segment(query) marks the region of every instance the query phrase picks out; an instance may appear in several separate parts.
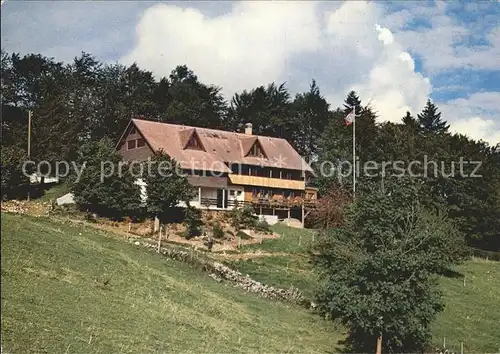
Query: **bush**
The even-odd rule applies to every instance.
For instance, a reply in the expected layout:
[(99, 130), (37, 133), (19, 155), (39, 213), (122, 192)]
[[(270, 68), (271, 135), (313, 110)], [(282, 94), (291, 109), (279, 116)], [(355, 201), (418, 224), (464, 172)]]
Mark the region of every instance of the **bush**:
[(184, 225), (186, 226), (186, 230), (185, 237), (188, 239), (200, 235), (200, 228), (202, 224), (201, 219), (201, 211), (189, 205), (185, 210), (185, 214)]
[(250, 206), (246, 206), (240, 209), (233, 209), (231, 216), (231, 224), (237, 231), (243, 228), (255, 228), (257, 224), (258, 218), (254, 214), (254, 208)]
[(215, 223), (213, 227), (213, 237), (217, 239), (221, 239), (224, 238), (224, 232), (222, 228), (219, 223)]

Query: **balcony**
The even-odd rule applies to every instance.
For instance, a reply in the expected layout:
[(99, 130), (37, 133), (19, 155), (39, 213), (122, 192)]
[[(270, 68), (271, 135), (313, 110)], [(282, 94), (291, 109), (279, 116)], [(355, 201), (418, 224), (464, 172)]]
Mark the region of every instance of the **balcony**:
[(240, 175), (233, 174), (228, 175), (230, 183), (237, 185), (242, 185), (262, 187), (271, 188), (284, 189), (301, 190), (305, 190), (305, 182), (298, 180), (290, 180), (274, 178), (255, 176)]

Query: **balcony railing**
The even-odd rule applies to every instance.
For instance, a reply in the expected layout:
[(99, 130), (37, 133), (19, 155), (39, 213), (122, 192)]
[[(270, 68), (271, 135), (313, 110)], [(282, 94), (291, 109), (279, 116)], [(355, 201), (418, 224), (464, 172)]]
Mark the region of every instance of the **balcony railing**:
[[(247, 205), (267, 207), (273, 208), (283, 208), (302, 207), (302, 205), (308, 208), (312, 208), (316, 207), (317, 203), (317, 199), (303, 199), (298, 197), (294, 198), (284, 198), (280, 199), (264, 198), (258, 198), (258, 197), (248, 201), (227, 200), (225, 204), (225, 208), (230, 208), (242, 206)], [(201, 206), (209, 206), (213, 207), (219, 205), (221, 208), (221, 201), (214, 198), (201, 198)]]

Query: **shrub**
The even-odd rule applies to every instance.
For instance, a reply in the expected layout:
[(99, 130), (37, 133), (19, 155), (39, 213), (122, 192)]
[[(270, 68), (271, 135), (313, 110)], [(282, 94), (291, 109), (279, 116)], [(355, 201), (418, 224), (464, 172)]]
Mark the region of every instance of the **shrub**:
[(257, 224), (258, 218), (254, 214), (254, 208), (250, 206), (246, 206), (240, 209), (233, 209), (231, 216), (231, 224), (237, 231), (243, 228), (255, 228)]
[(200, 233), (200, 228), (202, 224), (201, 217), (201, 211), (189, 205), (185, 210), (185, 214), (184, 225), (186, 226), (186, 230), (185, 237), (188, 239), (192, 237), (198, 236)]
[(224, 238), (224, 232), (222, 228), (219, 223), (215, 223), (213, 227), (213, 237), (217, 239), (221, 239)]

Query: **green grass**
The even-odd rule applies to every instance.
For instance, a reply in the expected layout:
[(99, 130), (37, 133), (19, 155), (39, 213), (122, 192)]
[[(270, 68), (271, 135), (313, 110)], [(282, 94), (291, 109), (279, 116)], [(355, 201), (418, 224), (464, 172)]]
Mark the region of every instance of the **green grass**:
[[(437, 346), (443, 345), (443, 338), (446, 338), (446, 347), (460, 352), (462, 342), (465, 352), (493, 352), (498, 353), (500, 349), (500, 262), (472, 259), (456, 269), (458, 273), (465, 276), (465, 287), (463, 277), (441, 277), (441, 284), (445, 302), (445, 310), (438, 317), (432, 327), (433, 333), (433, 344)], [(300, 289), (305, 296), (312, 296), (318, 283), (311, 266), (307, 263), (306, 245), (312, 241), (312, 234), (311, 230), (289, 228), (283, 225), (274, 225), (273, 231), (286, 234), (283, 239), (265, 240), (263, 244), (252, 245), (246, 249), (260, 249), (269, 252), (291, 252), (285, 256), (265, 256), (248, 260), (232, 261), (231, 265), (239, 270), (264, 283), (286, 288), (292, 285)], [(298, 245), (299, 237), (307, 242)]]
[(262, 352), (324, 353), (334, 351), (342, 335), (330, 324), (298, 307), (260, 298), (223, 283), (218, 283), (188, 265), (170, 260), (155, 253), (122, 241), (94, 229), (57, 222), (44, 217), (39, 218), (2, 213), (2, 350), (11, 353), (138, 353), (177, 352), (209, 353)]
[(281, 237), (276, 239), (265, 239), (262, 244), (256, 244), (246, 245), (241, 248), (242, 251), (260, 250), (268, 252), (299, 253), (306, 253), (313, 241), (315, 233), (314, 231), (307, 229), (300, 229), (291, 227), (281, 224), (276, 224), (271, 226), (271, 230), (281, 235)]
[(457, 268), (458, 272), (465, 276), (465, 287), (463, 277), (442, 277), (441, 281), (446, 305), (443, 313), (441, 313), (433, 327), (434, 340), (436, 344), (443, 344), (443, 338), (446, 338), (446, 346), (452, 349), (460, 351), (460, 344), (464, 342), (464, 352), (481, 352), (498, 353), (500, 349), (500, 262), (477, 260), (472, 260)]
[(295, 255), (291, 256), (277, 256), (261, 257), (244, 260), (239, 260), (227, 262), (230, 266), (238, 270), (256, 280), (266, 284), (283, 288), (288, 288), (293, 286), (299, 289), (306, 297), (311, 299), (315, 291), (318, 280), (312, 270), (312, 267), (305, 256), (301, 255)]

